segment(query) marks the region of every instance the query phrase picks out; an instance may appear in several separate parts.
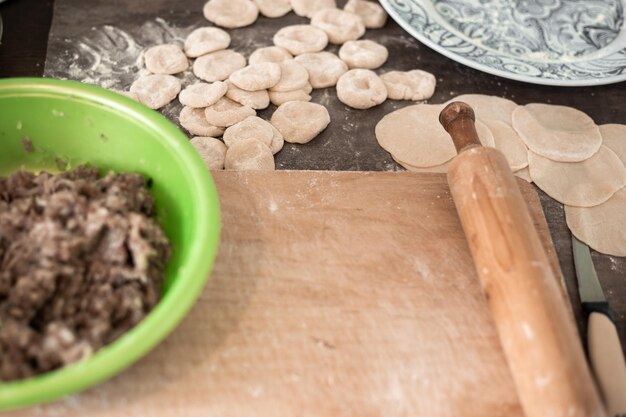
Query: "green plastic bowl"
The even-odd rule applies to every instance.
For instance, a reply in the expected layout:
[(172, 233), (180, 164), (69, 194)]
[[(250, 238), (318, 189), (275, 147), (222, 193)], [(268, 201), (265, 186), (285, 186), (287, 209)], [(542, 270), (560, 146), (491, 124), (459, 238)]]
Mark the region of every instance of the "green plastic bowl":
[[(71, 168), (84, 162), (103, 170), (139, 172), (152, 180), (152, 193), (156, 202), (159, 220), (173, 245), (173, 253), (168, 267), (161, 301), (141, 323), (113, 343), (103, 348), (89, 358), (61, 369), (21, 381), (0, 384), (0, 409), (10, 409), (46, 402), (84, 389), (113, 376), (143, 356), (169, 334), (182, 319), (200, 294), (212, 268), (219, 241), (219, 204), (216, 189), (208, 170), (185, 136), (172, 123), (156, 112), (121, 95), (96, 87), (75, 82), (46, 79), (18, 79), (0, 79), (0, 175), (9, 174), (23, 166), (31, 170), (58, 170), (58, 164)], [(22, 141), (27, 135), (36, 150), (26, 154)]]

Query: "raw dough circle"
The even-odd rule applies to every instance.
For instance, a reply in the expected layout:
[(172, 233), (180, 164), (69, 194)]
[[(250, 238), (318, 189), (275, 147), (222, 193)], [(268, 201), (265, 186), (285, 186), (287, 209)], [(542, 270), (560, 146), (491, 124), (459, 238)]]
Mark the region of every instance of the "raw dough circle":
[(228, 85), (224, 82), (218, 81), (211, 84), (200, 82), (191, 85), (180, 91), (179, 100), (183, 105), (190, 107), (197, 108), (207, 107), (215, 103), (227, 93)]
[(618, 124), (607, 124), (599, 126), (599, 127), (603, 140), (603, 145), (611, 149), (626, 166), (626, 125)]
[(279, 64), (281, 69), (281, 78), (277, 84), (270, 88), (271, 91), (280, 92), (285, 92), (292, 91), (304, 88), (308, 84), (309, 74), (305, 67), (293, 60), (287, 61)]
[(270, 124), (271, 128), (272, 126), (273, 135), (270, 147), (271, 150), (274, 155), (279, 152), (283, 148), (284, 144), (284, 140), (283, 136), (277, 128)]
[(330, 52), (307, 53), (297, 56), (294, 60), (306, 68), (309, 74), (309, 81), (313, 88), (317, 89), (335, 86), (342, 75), (348, 71), (348, 67), (346, 63)]
[(474, 111), (476, 118), (485, 121), (498, 120), (506, 123), (512, 126), (512, 113), (518, 106), (516, 103), (508, 99), (502, 97), (496, 96), (477, 94), (465, 94), (448, 101), (448, 103), (455, 101), (461, 101), (471, 106)]
[(193, 135), (201, 136), (214, 137), (220, 136), (224, 133), (224, 129), (211, 124), (206, 119), (204, 113), (204, 109), (198, 109), (184, 106), (179, 116), (179, 121), (182, 127), (184, 128)]
[(589, 158), (597, 152), (602, 144), (602, 138), (598, 127), (591, 118), (581, 111), (570, 107), (544, 104), (533, 103), (523, 106), (518, 106), (513, 113), (513, 126), (530, 150), (535, 153), (555, 161), (566, 162), (572, 162), (583, 161)]
[(563, 162), (557, 162), (530, 151), (528, 155), (530, 174), (533, 181), (541, 189), (554, 199), (564, 204), (580, 207), (591, 207), (602, 203), (609, 199), (615, 192), (626, 185), (626, 169), (615, 153), (605, 146), (601, 146), (599, 151), (590, 158), (584, 161), (575, 163)]
[(183, 72), (189, 67), (189, 63), (187, 57), (178, 45), (172, 44), (164, 44), (149, 48), (144, 55), (144, 61), (147, 70), (155, 74), (177, 74)]
[(310, 94), (312, 90), (311, 84), (307, 84), (304, 88), (292, 91), (284, 92), (279, 92), (269, 91), (269, 97), (273, 105), (279, 106), (287, 102), (292, 101), (300, 101), (307, 102), (311, 100)]
[(245, 67), (246, 65), (246, 60), (244, 56), (232, 50), (221, 50), (200, 57), (196, 59), (193, 65), (193, 73), (199, 78), (207, 82), (223, 81), (229, 78), (232, 73)]
[(254, 0), (261, 14), (266, 17), (271, 18), (276, 18), (284, 16), (292, 10), (290, 0)]
[(232, 100), (242, 105), (251, 107), (253, 109), (264, 109), (268, 107), (270, 103), (270, 98), (267, 90), (261, 90), (252, 92), (240, 89), (229, 81), (227, 81), (228, 89), (225, 95)]
[(191, 139), (190, 143), (193, 145), (203, 160), (209, 170), (219, 170), (224, 169), (224, 163), (227, 146), (221, 141), (212, 137), (203, 137), (199, 136)]
[(257, 5), (251, 0), (210, 0), (204, 5), (203, 12), (205, 18), (216, 25), (231, 29), (243, 27), (253, 24), (257, 20), (259, 11)]
[[(231, 126), (247, 118), (247, 117), (256, 115), (255, 110), (247, 106), (243, 106), (236, 102), (226, 97), (222, 97), (219, 101), (205, 109), (204, 115), (208, 122), (216, 126), (225, 127)], [(204, 135), (208, 137), (212, 135)]]
[(327, 46), (328, 42), (328, 38), (325, 32), (318, 28), (308, 25), (293, 25), (284, 27), (275, 34), (273, 38), (274, 44), (285, 49), (293, 55), (299, 55), (305, 53), (322, 51)]
[(308, 143), (327, 127), (330, 122), (330, 117), (327, 109), (323, 106), (319, 104), (299, 101), (290, 101), (279, 106), (272, 116), (271, 122), (279, 131), (283, 136), (285, 141), (292, 143)]
[(275, 170), (275, 164), (272, 152), (268, 146), (262, 142), (252, 139), (237, 142), (232, 146), (227, 149), (225, 160), (225, 168), (231, 170)]
[(321, 29), (327, 34), (329, 42), (335, 44), (342, 44), (348, 41), (360, 38), (365, 32), (365, 27), (360, 17), (352, 13), (337, 9), (324, 9), (315, 13), (311, 19), (311, 25)]
[(385, 24), (387, 20), (387, 14), (383, 8), (378, 3), (370, 1), (360, 0), (349, 0), (344, 7), (345, 11), (353, 13), (359, 16), (363, 21), (366, 28), (373, 29), (382, 28)]
[(256, 64), (266, 62), (280, 63), (286, 61), (293, 59), (293, 56), (285, 49), (281, 47), (275, 46), (270, 46), (257, 49), (250, 55), (249, 60), (249, 64)]
[(388, 92), (388, 98), (394, 100), (409, 100), (416, 101), (425, 100), (431, 98), (434, 93), (436, 85), (436, 78), (431, 74), (425, 71), (419, 70), (412, 70), (407, 72), (397, 71), (391, 71), (381, 75), (380, 77), (385, 84)]
[(269, 89), (277, 84), (281, 78), (281, 66), (275, 63), (265, 62), (266, 63), (253, 64), (236, 71), (229, 76), (229, 81), (239, 88), (248, 91), (256, 91)]
[(506, 158), (512, 171), (518, 171), (528, 166), (528, 150), (526, 146), (513, 129), (511, 125), (499, 120), (483, 120), (492, 133), (494, 138), (494, 147), (502, 152)]
[(596, 251), (609, 255), (622, 257), (626, 255), (626, 210), (626, 188), (622, 188), (615, 193), (612, 197), (602, 204), (592, 207), (585, 208), (577, 207), (565, 206), (566, 221), (569, 228), (578, 239), (584, 242)]
[(295, 14), (299, 16), (311, 17), (318, 11), (327, 8), (336, 8), (336, 0), (290, 0)]
[(152, 74), (141, 77), (133, 82), (130, 88), (130, 93), (135, 94), (140, 102), (152, 109), (158, 109), (166, 105), (176, 98), (181, 89), (181, 83), (179, 79), (170, 75)]
[(347, 63), (349, 68), (377, 69), (387, 61), (388, 55), (388, 51), (386, 47), (376, 42), (369, 40), (358, 40), (356, 41), (349, 41), (343, 44), (339, 51), (339, 56), (343, 61)]
[(527, 167), (524, 168), (515, 172), (514, 173), (515, 176), (524, 180), (530, 183), (532, 183), (532, 180), (530, 176), (529, 168)]
[(361, 69), (355, 69), (347, 72), (340, 77), (337, 83), (337, 96), (340, 101), (349, 106), (358, 109), (367, 109), (383, 103), (387, 97), (387, 89), (383, 82), (373, 71)]
[(451, 160), (441, 165), (431, 167), (423, 168), (413, 166), (402, 161), (392, 155), (392, 157), (396, 162), (407, 170), (407, 171), (425, 173), (447, 173)]
[(222, 29), (211, 27), (203, 27), (193, 30), (187, 37), (184, 44), (184, 51), (188, 57), (194, 58), (213, 52), (226, 49), (230, 45), (231, 39), (229, 34)]
[(224, 142), (228, 148), (238, 141), (252, 139), (258, 140), (268, 146), (270, 146), (274, 134), (270, 123), (256, 116), (250, 116), (242, 121), (231, 126), (226, 129), (223, 136)]

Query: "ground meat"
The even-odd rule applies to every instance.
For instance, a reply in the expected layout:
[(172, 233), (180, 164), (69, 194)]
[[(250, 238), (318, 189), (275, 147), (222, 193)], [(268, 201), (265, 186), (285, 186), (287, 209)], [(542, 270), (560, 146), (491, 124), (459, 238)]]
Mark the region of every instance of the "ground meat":
[(170, 255), (170, 244), (155, 219), (154, 203), (142, 176), (128, 173), (99, 176), (96, 169), (80, 167), (75, 170), (56, 175), (43, 172), (39, 176), (21, 170), (7, 178), (0, 178), (0, 380), (8, 381), (28, 377), (58, 368), (86, 357), (117, 338), (142, 320), (158, 301), (166, 264)]

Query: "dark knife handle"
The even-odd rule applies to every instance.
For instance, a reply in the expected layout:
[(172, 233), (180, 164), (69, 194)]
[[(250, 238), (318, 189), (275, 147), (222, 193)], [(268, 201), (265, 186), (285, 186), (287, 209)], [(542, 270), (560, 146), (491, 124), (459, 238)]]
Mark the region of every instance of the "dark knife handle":
[(582, 308), (583, 316), (588, 320), (589, 315), (594, 312), (598, 313), (603, 314), (608, 317), (611, 321), (615, 322), (614, 313), (610, 307), (608, 302), (604, 301), (605, 302), (582, 302)]

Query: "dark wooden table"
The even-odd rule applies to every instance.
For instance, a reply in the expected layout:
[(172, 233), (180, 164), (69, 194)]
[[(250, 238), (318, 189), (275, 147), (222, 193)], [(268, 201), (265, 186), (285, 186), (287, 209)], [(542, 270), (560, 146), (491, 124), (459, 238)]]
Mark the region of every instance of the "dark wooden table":
[[(512, 81), (486, 74), (463, 66), (423, 46), (419, 46), (418, 61), (422, 67), (436, 74), (439, 80), (435, 102), (440, 102), (455, 95), (474, 92), (504, 96), (522, 104), (535, 101), (573, 106), (589, 114), (598, 124), (611, 123), (626, 123), (626, 83), (585, 88), (570, 88), (539, 86)], [(4, 21), (4, 33), (0, 47), (0, 77), (39, 76), (43, 74), (47, 42), (53, 7), (53, 0), (9, 0), (0, 5), (0, 13)], [(562, 206), (538, 190), (558, 254), (560, 262), (581, 330), (584, 331), (575, 279), (569, 231), (565, 223)], [(626, 259), (606, 256), (594, 253), (593, 257), (606, 294), (614, 309), (622, 342), (626, 345)], [(384, 169), (384, 164), (367, 164), (368, 151), (380, 158), (381, 149), (373, 146), (369, 148), (364, 147), (365, 154), (359, 153), (360, 164), (348, 157), (349, 153), (337, 153), (331, 164), (324, 163), (325, 159), (312, 157), (298, 164), (282, 159), (276, 159), (282, 169), (335, 169), (346, 170), (361, 169), (371, 170)], [(396, 59), (402, 65), (402, 50), (391, 51), (391, 59)], [(66, 25), (71, 23), (73, 16), (64, 16)], [(400, 33), (400, 29), (392, 28), (392, 33)], [(376, 115), (371, 115), (374, 122), (380, 118)], [(318, 155), (312, 147), (312, 155)], [(340, 140), (339, 136), (329, 139)]]

